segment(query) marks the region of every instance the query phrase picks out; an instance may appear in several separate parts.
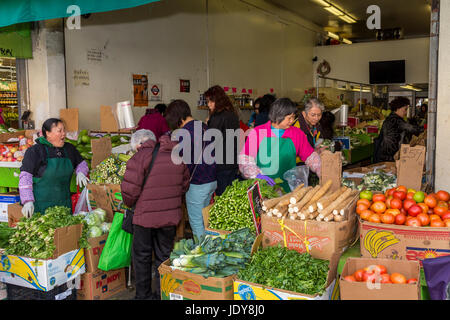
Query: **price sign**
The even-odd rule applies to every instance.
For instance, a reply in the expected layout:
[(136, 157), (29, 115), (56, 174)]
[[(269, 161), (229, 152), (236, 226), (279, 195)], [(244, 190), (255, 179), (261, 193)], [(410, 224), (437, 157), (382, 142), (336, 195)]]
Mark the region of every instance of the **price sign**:
[(261, 224), (262, 202), (262, 197), (260, 189), (259, 183), (257, 180), (252, 186), (248, 188), (247, 193), (252, 213), (253, 221), (256, 229), (256, 233), (258, 236), (261, 232)]

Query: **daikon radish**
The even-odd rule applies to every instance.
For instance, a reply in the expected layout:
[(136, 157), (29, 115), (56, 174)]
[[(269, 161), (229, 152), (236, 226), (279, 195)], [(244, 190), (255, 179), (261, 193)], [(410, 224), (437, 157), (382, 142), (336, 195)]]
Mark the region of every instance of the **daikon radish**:
[(307, 188), (303, 188), (296, 191), (296, 190), (293, 191), (291, 196), (290, 199), (290, 204), (295, 204), (299, 202), (305, 195), (308, 191)]
[(332, 193), (325, 198), (320, 199), (317, 204), (319, 212), (323, 210), (339, 197), (342, 194), (349, 188), (345, 187), (341, 187), (341, 188)]
[(346, 220), (345, 217), (339, 214), (339, 215), (334, 216), (334, 221), (339, 222)]
[(343, 194), (342, 194), (328, 206), (320, 212), (319, 217), (322, 219), (333, 213), (333, 210), (340, 206), (344, 200), (345, 201), (348, 197), (350, 197), (352, 193), (352, 189), (348, 188), (347, 189)]
[(283, 197), (279, 197), (277, 198), (267, 199), (263, 201), (263, 208), (267, 208), (266, 209), (265, 211), (269, 210), (275, 207), (281, 199)]
[(332, 213), (330, 214), (323, 219), (325, 222), (333, 221), (335, 219), (335, 215), (333, 215)]
[(339, 210), (339, 214), (342, 216), (346, 215), (345, 214), (345, 208), (354, 200), (355, 196), (354, 192), (349, 198), (344, 201), (340, 207), (342, 208)]
[(303, 188), (304, 184), (300, 184), (295, 190), (290, 193), (288, 193), (283, 196), (279, 198), (279, 202), (275, 205), (274, 209), (278, 211), (285, 211), (285, 208), (288, 208), (290, 201), (291, 196), (296, 192), (300, 192)]
[(320, 200), (326, 193), (330, 188), (332, 184), (332, 180), (328, 180), (323, 186), (321, 186), (311, 199), (309, 201), (306, 205), (306, 207), (308, 207), (313, 204)]
[(310, 213), (309, 218), (311, 220), (312, 220), (318, 217), (319, 213), (320, 212), (316, 211), (312, 213)]
[(295, 204), (294, 208), (298, 208), (299, 211), (301, 211), (306, 204), (311, 200), (314, 195), (320, 188), (319, 184), (318, 186), (314, 187), (315, 188), (309, 187), (307, 188), (311, 188), (309, 190), (298, 204)]

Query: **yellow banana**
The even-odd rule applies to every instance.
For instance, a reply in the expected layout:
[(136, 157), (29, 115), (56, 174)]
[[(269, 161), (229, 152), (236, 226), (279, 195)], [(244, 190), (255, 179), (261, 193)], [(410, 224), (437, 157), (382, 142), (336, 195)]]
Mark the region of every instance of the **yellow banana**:
[(169, 274), (165, 274), (162, 279), (161, 288), (163, 292), (167, 297), (168, 294), (168, 283), (170, 276)]
[(381, 248), (384, 244), (389, 242), (395, 239), (396, 239), (394, 235), (388, 235), (390, 236), (386, 236), (380, 239), (383, 240), (377, 244), (375, 247), (376, 250), (379, 254), (382, 251)]
[(368, 231), (365, 236), (364, 239), (364, 246), (370, 253), (371, 251), (371, 247), (370, 243), (371, 239), (376, 231), (375, 229), (371, 229), (373, 230)]
[(392, 232), (384, 231), (380, 231), (373, 235), (370, 239), (371, 254), (373, 258), (377, 258), (379, 253), (385, 249), (387, 247), (399, 241), (400, 240), (396, 239)]
[(381, 252), (386, 248), (392, 245), (394, 245), (398, 243), (399, 241), (399, 239), (395, 238), (382, 244), (380, 248), (379, 249), (380, 251), (378, 252)]

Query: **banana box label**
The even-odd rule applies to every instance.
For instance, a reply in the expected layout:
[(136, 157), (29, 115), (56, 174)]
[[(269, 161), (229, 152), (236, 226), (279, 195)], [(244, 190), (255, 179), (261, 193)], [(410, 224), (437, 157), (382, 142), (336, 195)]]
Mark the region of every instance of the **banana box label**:
[(400, 238), (399, 240), (392, 231), (387, 231), (381, 230), (373, 229), (368, 231), (363, 238), (363, 243), (364, 247), (370, 254), (372, 258), (378, 258), (380, 253), (386, 249), (400, 242)]
[(84, 249), (78, 249), (65, 254), (54, 260), (39, 260), (23, 257), (11, 255), (2, 255), (0, 258), (0, 281), (12, 284), (30, 288), (42, 291), (50, 291), (55, 287), (63, 284), (73, 279), (79, 275), (85, 272)]
[(259, 285), (249, 283), (244, 281), (237, 280), (233, 282), (234, 292), (234, 300), (330, 300), (331, 294), (333, 291), (335, 284), (335, 280), (330, 284), (323, 295), (319, 296), (318, 295), (314, 296), (306, 295), (298, 293), (283, 290), (283, 291), (272, 288), (265, 288)]

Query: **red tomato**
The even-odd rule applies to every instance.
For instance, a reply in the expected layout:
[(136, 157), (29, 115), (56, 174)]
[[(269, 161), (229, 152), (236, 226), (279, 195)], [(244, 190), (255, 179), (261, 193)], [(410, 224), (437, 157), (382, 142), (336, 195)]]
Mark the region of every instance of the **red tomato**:
[(390, 275), (386, 273), (387, 274), (382, 274), (381, 277), (382, 277), (381, 282), (382, 284), (391, 283), (392, 283), (390, 279)]
[(390, 214), (394, 216), (394, 217), (399, 214), (401, 213), (399, 209), (389, 209), (385, 211), (385, 214)]
[(372, 214), (371, 214), (368, 220), (369, 222), (376, 223), (381, 223), (381, 219), (379, 214), (375, 213), (374, 213)]
[(393, 195), (393, 197), (398, 199), (402, 200), (402, 201), (406, 199), (406, 194), (407, 196), (406, 192), (400, 191), (395, 191)]
[(403, 203), (403, 208), (407, 211), (408, 211), (410, 207), (416, 204), (416, 202), (414, 200), (410, 199), (406, 199)]
[(395, 189), (398, 191), (401, 191), (405, 193), (406, 194), (408, 189), (404, 186), (402, 185), (403, 186), (399, 186)]
[(393, 198), (390, 202), (390, 208), (393, 209), (398, 209), (402, 208), (402, 204), (403, 205), (401, 200), (396, 198)]
[(442, 217), (442, 216), (448, 212), (448, 208), (447, 208), (443, 206), (437, 206), (433, 208), (434, 214), (435, 214)]
[(446, 227), (450, 227), (450, 219), (447, 219), (443, 221), (445, 226)]
[(403, 275), (399, 273), (392, 273), (390, 279), (391, 277), (391, 281), (395, 284), (405, 284), (406, 282), (406, 277)]
[(345, 275), (344, 280), (352, 282), (356, 282), (356, 280), (354, 276), (352, 275), (348, 275), (350, 276), (346, 276)]
[(395, 220), (395, 219), (394, 215), (393, 215), (389, 213), (385, 213), (381, 215), (381, 222), (387, 224), (394, 224)]
[(360, 217), (363, 221), (364, 220), (368, 221), (369, 218), (374, 212), (370, 210), (363, 210), (365, 211), (361, 212)]
[(363, 280), (364, 282), (375, 283), (376, 279), (377, 279), (377, 275), (375, 273), (371, 273), (365, 272), (363, 276)]
[(407, 215), (407, 211), (402, 207), (401, 209), (400, 207), (400, 212), (404, 214), (405, 215)]
[(415, 204), (416, 205), (412, 205), (408, 210), (408, 214), (413, 217), (415, 217), (422, 213), (422, 208), (419, 206)]
[(392, 197), (388, 197), (385, 202), (386, 206), (388, 209), (391, 208), (391, 200), (393, 199)]
[(409, 284), (413, 283), (417, 283), (417, 279), (413, 278), (409, 278), (411, 279), (408, 279), (406, 283)]
[(373, 202), (382, 201), (380, 202), (385, 202), (386, 200), (386, 198), (384, 194), (374, 194), (372, 200)]
[(436, 193), (436, 195), (437, 199), (442, 201), (446, 201), (446, 202), (450, 201), (450, 194), (448, 192), (441, 190)]
[(413, 200), (414, 194), (414, 192), (408, 192), (406, 198), (407, 199)]
[(406, 221), (406, 215), (402, 213), (401, 213), (395, 216), (395, 224), (398, 225), (404, 225)]
[(441, 220), (434, 219), (436, 220), (431, 220), (430, 225), (430, 227), (444, 227), (446, 226), (444, 222)]
[(408, 226), (419, 227), (421, 226), (420, 222), (417, 218), (413, 217), (409, 219), (407, 219), (406, 224)]
[(441, 216), (441, 219), (445, 221), (446, 219), (450, 219), (450, 211), (446, 211), (448, 212), (446, 213), (445, 214)]
[(427, 205), (423, 203), (419, 203), (416, 205), (419, 205), (422, 209), (422, 213), (427, 214), (428, 214), (428, 211), (429, 209)]
[(426, 226), (430, 224), (430, 219), (428, 215), (423, 213), (421, 213), (417, 215), (417, 219), (419, 220), (421, 225), (424, 226)]
[(363, 281), (363, 277), (365, 272), (364, 269), (360, 269), (356, 271), (353, 275), (357, 282), (358, 281), (360, 282)]
[(428, 207), (432, 209), (432, 208), (436, 207), (437, 203), (437, 199), (433, 196), (431, 195), (429, 195), (425, 197), (424, 202)]
[(375, 212), (380, 214), (385, 212), (387, 208), (385, 203), (380, 201), (378, 201), (373, 203), (370, 209)]
[(376, 265), (375, 269), (379, 271), (379, 274), (387, 274), (387, 268), (383, 265)]

